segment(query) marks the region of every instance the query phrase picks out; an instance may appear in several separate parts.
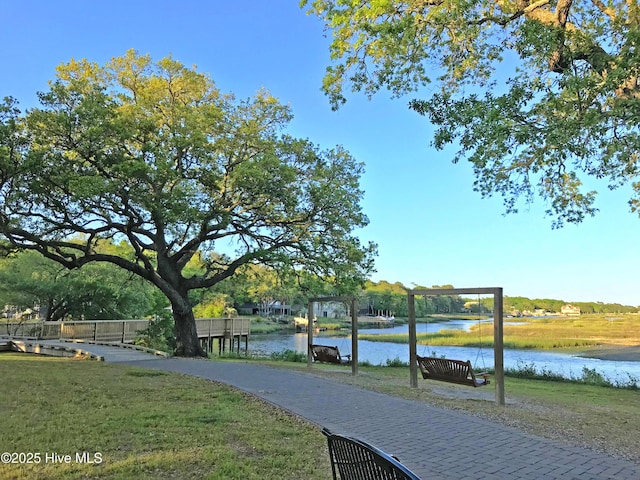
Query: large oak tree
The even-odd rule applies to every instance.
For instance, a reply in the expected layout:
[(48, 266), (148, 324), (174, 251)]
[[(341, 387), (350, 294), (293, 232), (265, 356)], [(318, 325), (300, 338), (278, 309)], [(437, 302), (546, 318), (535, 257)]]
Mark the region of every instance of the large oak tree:
[[(362, 246), (352, 231), (368, 222), (359, 205), (363, 194), (358, 183), (364, 167), (340, 147), (325, 152), (307, 140), (292, 138), (283, 131), (291, 118), (291, 110), (264, 91), (243, 102), (220, 92), (209, 77), (168, 57), (156, 62), (131, 50), (101, 66), (82, 59), (60, 65), (48, 91), (39, 95), (41, 105), (21, 114), (13, 99), (6, 99), (0, 108), (0, 232), (10, 247), (36, 251), (72, 270), (93, 262), (109, 262), (142, 277), (160, 289), (171, 303), (176, 327), (176, 355), (193, 356), (204, 355), (197, 338), (189, 291), (210, 287), (231, 276), (243, 265), (259, 263), (282, 269), (305, 269), (349, 286), (362, 280), (372, 267), (375, 245)], [(132, 249), (131, 257), (102, 252), (95, 247), (105, 239), (128, 243)], [(185, 266), (198, 252), (204, 265), (203, 272), (185, 274)]]
[(433, 145), (440, 149), (452, 143), (460, 148), (454, 160), (469, 159), (476, 173), (475, 188), (484, 195), (502, 194), (508, 212), (517, 211), (518, 199), (532, 200), (537, 194), (545, 200), (556, 227), (565, 222), (578, 222), (595, 213), (595, 191), (584, 188), (585, 178), (607, 179), (609, 188), (631, 183), (635, 191), (629, 202), (632, 210), (640, 212), (640, 183), (638, 179), (640, 92), (638, 77), (640, 70), (640, 8), (637, 1), (591, 0), (302, 0), (301, 5), (324, 20), (333, 37), (331, 48), (332, 64), (327, 70), (323, 86), (335, 109), (344, 103), (346, 88), (372, 95), (385, 88), (398, 97), (431, 83), (432, 97), (410, 101), (413, 109), (428, 116), (436, 130)]

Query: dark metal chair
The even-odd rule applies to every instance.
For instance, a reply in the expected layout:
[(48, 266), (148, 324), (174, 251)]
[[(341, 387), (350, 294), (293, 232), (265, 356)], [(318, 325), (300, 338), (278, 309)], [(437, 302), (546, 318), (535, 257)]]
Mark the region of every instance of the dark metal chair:
[(328, 429), (323, 429), (323, 433), (327, 438), (334, 480), (420, 480), (420, 478), (403, 465), (394, 457), (373, 446), (354, 438), (331, 433)]

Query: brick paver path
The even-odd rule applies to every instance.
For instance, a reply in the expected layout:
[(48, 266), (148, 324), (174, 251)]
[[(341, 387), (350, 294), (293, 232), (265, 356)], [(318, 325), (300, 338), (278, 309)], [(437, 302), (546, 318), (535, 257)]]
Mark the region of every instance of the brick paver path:
[(532, 435), (466, 414), (366, 390), (346, 384), (339, 383), (308, 373), (265, 367), (255, 363), (225, 362), (172, 358), (122, 362), (127, 364), (182, 373), (225, 383), (255, 395), (337, 433), (342, 433), (364, 440), (399, 458), (409, 468), (425, 480), (492, 479), (569, 479), (584, 480), (595, 479), (640, 480), (640, 465), (560, 442)]

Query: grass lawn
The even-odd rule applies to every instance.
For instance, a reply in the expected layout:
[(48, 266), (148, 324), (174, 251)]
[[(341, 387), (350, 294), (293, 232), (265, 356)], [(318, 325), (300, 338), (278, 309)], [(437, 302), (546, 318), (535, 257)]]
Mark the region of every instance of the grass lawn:
[[(327, 479), (331, 474), (325, 439), (318, 428), (252, 397), (218, 383), (182, 375), (90, 361), (78, 361), (3, 352), (0, 356), (0, 413), (1, 423), (0, 452), (39, 453), (39, 459), (32, 455), (32, 464), (0, 464), (0, 479), (184, 479), (193, 478), (216, 479)], [(96, 464), (76, 463), (76, 453), (84, 453)], [(71, 463), (64, 463), (64, 455), (71, 455)]]
[[(163, 479), (167, 478), (252, 479), (328, 479), (331, 475), (325, 439), (318, 428), (259, 400), (218, 383), (182, 375), (111, 364), (8, 353), (0, 355), (0, 414), (2, 429), (0, 452), (40, 452), (40, 464), (0, 464), (0, 479)], [(259, 360), (270, 366), (303, 371), (360, 387), (460, 411), (546, 437), (602, 451), (640, 463), (640, 397), (638, 391), (569, 383), (506, 377), (507, 406), (502, 408), (493, 403), (493, 385), (476, 389), (420, 379), (418, 389), (410, 389), (408, 367), (360, 366), (360, 376), (351, 376), (349, 367), (316, 364), (311, 370), (301, 363)], [(45, 462), (45, 454), (72, 455), (71, 463)], [(75, 461), (75, 454), (85, 452), (91, 460), (100, 453), (100, 463), (82, 464)]]

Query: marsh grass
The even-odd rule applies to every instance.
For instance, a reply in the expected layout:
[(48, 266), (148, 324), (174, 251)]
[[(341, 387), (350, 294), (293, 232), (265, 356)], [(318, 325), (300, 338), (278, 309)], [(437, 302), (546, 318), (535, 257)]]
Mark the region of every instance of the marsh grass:
[(513, 325), (505, 324), (505, 339), (513, 339), (521, 342), (528, 341), (536, 345), (540, 344), (553, 346), (547, 348), (579, 347), (589, 345), (607, 344), (618, 345), (631, 345), (640, 343), (640, 315), (627, 315), (614, 316), (610, 315), (583, 315), (579, 317), (571, 318), (560, 317), (556, 318), (544, 318), (527, 320), (527, 325)]
[[(537, 319), (527, 319), (527, 325), (513, 325), (508, 322), (504, 323), (504, 348), (513, 349), (570, 349), (586, 348), (605, 344), (618, 345), (640, 345), (640, 315), (597, 315), (593, 314), (573, 318), (559, 317), (548, 317)], [(472, 326), (469, 332), (458, 330), (444, 329), (436, 332), (428, 330), (428, 324), (418, 325), (418, 344), (437, 346), (493, 347), (493, 324), (482, 322)], [(363, 340), (400, 343), (408, 343), (408, 334), (361, 334), (358, 338)]]
[[(243, 393), (218, 383), (176, 374), (94, 362), (2, 353), (0, 357), (0, 375), (3, 385), (0, 391), (0, 415), (3, 431), (0, 444), (1, 452), (42, 452), (41, 464), (21, 465), (0, 465), (0, 479), (152, 479), (175, 478), (242, 479), (327, 479), (331, 474), (324, 437), (316, 427)], [(45, 451), (75, 457), (76, 452), (102, 453), (101, 464), (56, 464), (43, 462)]]
[(535, 380), (540, 380), (578, 384), (590, 385), (602, 387), (633, 390), (639, 390), (640, 380), (630, 374), (626, 381), (622, 380), (612, 381), (608, 379), (594, 368), (590, 368), (583, 366), (579, 375), (573, 374), (569, 378), (545, 368), (539, 368), (532, 362), (519, 362), (517, 367), (505, 369), (505, 376), (516, 378)]

